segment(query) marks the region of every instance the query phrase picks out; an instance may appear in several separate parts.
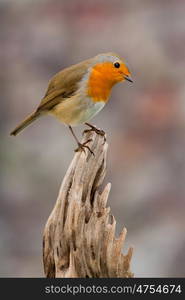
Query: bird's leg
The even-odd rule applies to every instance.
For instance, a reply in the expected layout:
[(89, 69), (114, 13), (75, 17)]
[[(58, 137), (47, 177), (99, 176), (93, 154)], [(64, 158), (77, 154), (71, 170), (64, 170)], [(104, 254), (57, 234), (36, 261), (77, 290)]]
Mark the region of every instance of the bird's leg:
[(88, 123), (86, 123), (84, 124), (88, 126), (92, 129), (88, 129), (84, 131), (85, 133), (90, 131), (94, 131), (98, 134), (104, 137), (104, 142), (106, 142), (106, 138), (105, 133), (103, 130), (99, 129), (92, 125)]
[(93, 151), (91, 150), (89, 146), (85, 145), (88, 143), (91, 141), (92, 141), (92, 139), (88, 139), (87, 141), (82, 144), (83, 143), (80, 143), (73, 130), (71, 126), (69, 124), (69, 128), (78, 145), (78, 147), (79, 148), (75, 149), (75, 152), (81, 151), (80, 150), (85, 152), (85, 149), (83, 148), (87, 148), (90, 152), (90, 153), (94, 155)]

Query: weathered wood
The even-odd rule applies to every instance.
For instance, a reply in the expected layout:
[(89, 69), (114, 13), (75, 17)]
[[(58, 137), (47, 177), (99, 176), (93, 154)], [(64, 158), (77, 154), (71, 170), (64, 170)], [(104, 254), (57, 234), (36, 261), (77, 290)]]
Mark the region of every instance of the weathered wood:
[(93, 141), (88, 144), (94, 153), (94, 156), (87, 150), (75, 153), (74, 157), (62, 183), (56, 203), (46, 224), (43, 239), (43, 257), (44, 269), (46, 277), (61, 277), (59, 278), (73, 277), (134, 277), (130, 270), (130, 265), (132, 254), (132, 248), (129, 249), (127, 254), (123, 255), (121, 251), (126, 237), (126, 228), (123, 229), (119, 237), (115, 237), (116, 220), (110, 213), (110, 208), (106, 206), (110, 188), (110, 183), (105, 186), (104, 190), (100, 192), (101, 187), (106, 171), (106, 159), (108, 146), (103, 137), (93, 132), (84, 133), (83, 142), (90, 138)]

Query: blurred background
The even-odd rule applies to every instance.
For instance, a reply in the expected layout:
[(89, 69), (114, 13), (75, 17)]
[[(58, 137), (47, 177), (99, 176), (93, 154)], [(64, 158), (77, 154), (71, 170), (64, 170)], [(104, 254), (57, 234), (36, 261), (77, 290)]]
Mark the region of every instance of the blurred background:
[[(76, 145), (68, 129), (53, 118), (48, 116), (40, 119), (15, 138), (8, 134), (18, 122), (35, 109), (46, 91), (48, 80), (60, 69), (103, 52), (113, 51), (125, 58), (132, 73), (134, 84), (129, 83), (119, 84), (114, 88), (110, 102), (92, 122), (106, 131), (109, 145), (107, 173), (105, 183), (110, 181), (112, 185), (109, 204), (117, 222), (117, 234), (121, 231), (124, 224), (128, 231), (124, 252), (131, 246), (135, 247), (131, 268), (136, 277), (185, 277), (185, 109), (185, 66), (185, 1), (181, 0), (116, 0), (112, 1), (104, 0), (67, 0), (0, 0), (0, 18), (1, 22), (0, 43), (1, 66), (0, 71), (1, 99), (0, 122), (1, 156), (0, 249), (0, 277), (43, 277), (42, 254), (42, 235), (45, 224), (55, 202), (61, 182), (73, 156), (73, 151)], [(82, 126), (75, 130), (79, 137), (85, 127)]]

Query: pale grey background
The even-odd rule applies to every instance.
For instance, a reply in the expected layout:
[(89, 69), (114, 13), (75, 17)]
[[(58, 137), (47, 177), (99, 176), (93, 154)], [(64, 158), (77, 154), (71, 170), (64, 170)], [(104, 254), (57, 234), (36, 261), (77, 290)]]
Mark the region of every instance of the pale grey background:
[[(42, 234), (45, 223), (56, 199), (61, 181), (73, 156), (73, 150), (76, 146), (67, 128), (54, 119), (47, 117), (39, 120), (16, 138), (9, 136), (10, 130), (23, 118), (35, 108), (44, 94), (48, 81), (53, 74), (64, 67), (103, 52), (112, 51), (117, 52), (126, 59), (132, 72), (134, 84), (124, 83), (115, 87), (110, 101), (104, 110), (92, 122), (107, 131), (107, 139), (109, 144), (108, 169), (105, 182), (110, 181), (112, 185), (109, 204), (117, 220), (117, 233), (125, 225), (128, 231), (126, 250), (130, 244), (134, 247), (132, 270), (137, 277), (172, 277), (185, 276), (185, 237), (184, 233), (185, 223), (184, 213), (185, 209), (185, 89), (184, 81), (185, 75), (185, 1), (175, 0), (130, 0), (126, 1), (118, 0), (111, 1), (105, 0), (82, 1), (32, 0), (0, 0), (0, 18), (1, 22), (0, 41), (1, 66), (0, 70), (1, 98), (1, 182), (0, 227), (0, 277), (43, 277), (42, 258)], [(84, 127), (80, 127), (76, 132), (80, 136)]]

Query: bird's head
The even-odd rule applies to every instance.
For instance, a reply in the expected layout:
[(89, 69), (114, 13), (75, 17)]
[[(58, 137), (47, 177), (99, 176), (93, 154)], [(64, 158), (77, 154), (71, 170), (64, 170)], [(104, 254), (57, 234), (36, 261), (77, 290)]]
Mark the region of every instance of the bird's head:
[(131, 74), (126, 64), (123, 59), (120, 58), (117, 54), (113, 53), (103, 53), (96, 56), (92, 59), (92, 62), (90, 70), (88, 93), (95, 101), (100, 101), (102, 100), (107, 101), (109, 97), (111, 89), (116, 83), (121, 82), (126, 80), (132, 82)]
[(131, 74), (127, 65), (124, 60), (114, 53), (103, 53), (98, 55), (94, 58), (94, 60), (93, 71), (98, 74), (99, 73), (101, 74), (100, 75), (104, 76), (105, 79), (113, 84), (123, 81), (127, 80), (128, 81), (133, 82), (132, 77), (131, 79)]

